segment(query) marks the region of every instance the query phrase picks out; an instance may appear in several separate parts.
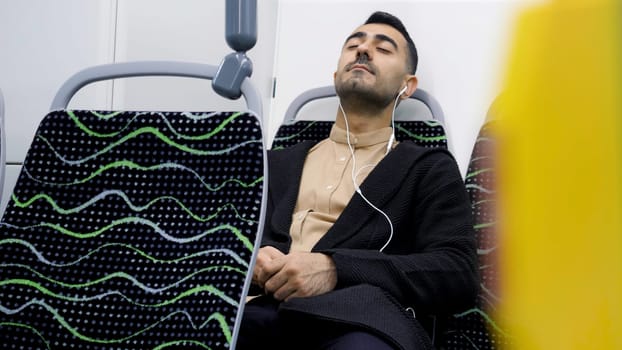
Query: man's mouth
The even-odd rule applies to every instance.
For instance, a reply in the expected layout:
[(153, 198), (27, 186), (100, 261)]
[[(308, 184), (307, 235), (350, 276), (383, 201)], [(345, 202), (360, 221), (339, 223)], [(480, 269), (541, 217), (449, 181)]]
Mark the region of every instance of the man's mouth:
[(352, 64), (350, 64), (347, 70), (348, 71), (354, 70), (357, 69), (361, 69), (366, 71), (370, 73), (371, 74), (375, 74), (372, 68), (364, 64), (356, 63)]

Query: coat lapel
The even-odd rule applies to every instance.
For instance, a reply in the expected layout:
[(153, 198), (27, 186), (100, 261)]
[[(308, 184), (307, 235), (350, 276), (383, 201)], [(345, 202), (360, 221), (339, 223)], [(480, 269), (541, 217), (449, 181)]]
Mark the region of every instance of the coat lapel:
[[(381, 210), (400, 188), (415, 160), (412, 153), (412, 147), (406, 147), (401, 143), (386, 156), (372, 171), (360, 187), (363, 194), (368, 200)], [(314, 250), (330, 249), (336, 247), (356, 234), (376, 215), (381, 215), (366, 202), (359, 194), (355, 193), (346, 207), (333, 226), (321, 240), (315, 245)]]
[(273, 198), (273, 202), (279, 204), (274, 209), (270, 218), (272, 227), (274, 233), (280, 236), (285, 235), (284, 239), (289, 239), (289, 232), (292, 221), (292, 215), (296, 204), (302, 172), (307, 153), (315, 142), (305, 141), (287, 149), (278, 151), (271, 152), (269, 158), (270, 174), (269, 178), (270, 194)]

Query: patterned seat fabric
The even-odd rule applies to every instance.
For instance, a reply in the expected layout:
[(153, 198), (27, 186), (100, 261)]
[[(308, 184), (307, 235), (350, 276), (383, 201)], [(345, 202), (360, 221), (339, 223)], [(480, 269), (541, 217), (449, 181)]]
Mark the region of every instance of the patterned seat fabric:
[(59, 111), (47, 114), (37, 131), (0, 227), (0, 341), (4, 349), (149, 349), (178, 348), (227, 349), (232, 341), (233, 328), (240, 303), (261, 215), (264, 169), (264, 154), (261, 128), (255, 116), (245, 113), (179, 113)]
[(465, 182), (472, 203), (478, 247), (481, 283), (481, 289), (475, 307), (462, 313), (454, 315), (448, 320), (439, 348), (450, 350), (498, 349), (512, 345), (512, 338), (497, 320), (493, 319), (493, 314), (500, 301), (497, 291), (498, 286), (497, 246), (495, 224), (495, 206), (496, 208), (494, 165), (494, 141), (493, 134), (494, 122), (489, 122), (481, 128), (473, 150)]
[[(330, 121), (297, 121), (292, 124), (281, 125), (273, 142), (272, 148), (276, 149), (289, 147), (305, 140), (311, 140), (318, 141), (327, 138), (334, 122)], [(396, 139), (400, 141), (408, 140), (412, 140), (419, 145), (427, 147), (440, 147), (447, 148), (447, 138), (443, 127), (440, 123), (433, 121), (396, 121)]]

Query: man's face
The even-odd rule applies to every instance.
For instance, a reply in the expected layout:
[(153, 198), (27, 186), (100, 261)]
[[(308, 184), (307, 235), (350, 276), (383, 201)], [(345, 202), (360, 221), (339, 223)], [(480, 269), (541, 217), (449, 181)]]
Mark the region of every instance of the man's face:
[(356, 100), (372, 103), (382, 108), (391, 103), (397, 96), (398, 92), (404, 85), (409, 74), (407, 66), (407, 42), (400, 32), (388, 25), (380, 24), (366, 24), (356, 29), (348, 38), (344, 44), (338, 64), (338, 68), (334, 78), (337, 92), (342, 99), (354, 98)]

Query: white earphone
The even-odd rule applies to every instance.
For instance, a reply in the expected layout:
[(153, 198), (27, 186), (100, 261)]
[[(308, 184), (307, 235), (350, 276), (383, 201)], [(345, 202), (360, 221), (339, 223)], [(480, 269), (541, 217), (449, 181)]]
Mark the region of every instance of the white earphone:
[(408, 87), (409, 86), (404, 86), (404, 88), (401, 88), (403, 89), (399, 91), (398, 95), (401, 95), (406, 92), (406, 91)]
[[(394, 108), (392, 118), (392, 125), (393, 131), (391, 135), (387, 145), (386, 152), (387, 153), (390, 151), (395, 139), (395, 134), (394, 130), (395, 130), (394, 122), (395, 106)], [(406, 84), (399, 92), (396, 98), (395, 104), (397, 104), (397, 101), (401, 95), (405, 93), (408, 87)]]
[[(356, 179), (358, 172), (355, 172), (356, 166), (356, 159), (354, 154), (354, 150), (350, 141), (350, 135), (348, 122), (346, 113), (339, 100), (339, 107), (344, 117), (345, 124), (346, 128), (347, 142), (353, 160), (351, 177), (356, 193), (358, 193), (367, 204), (384, 216), (388, 223), (389, 227), (389, 238), (379, 250), (382, 252), (389, 244), (393, 238), (394, 230), (393, 225), (388, 215), (369, 201), (364, 195), (357, 184)], [(406, 92), (408, 87), (406, 84), (398, 93), (395, 100), (392, 117), (392, 129), (395, 130), (394, 119), (397, 102), (400, 96)], [(386, 154), (390, 151), (395, 139), (395, 134), (392, 132), (387, 145)], [(359, 171), (363, 169), (362, 167)], [(367, 165), (366, 167), (371, 165)]]

